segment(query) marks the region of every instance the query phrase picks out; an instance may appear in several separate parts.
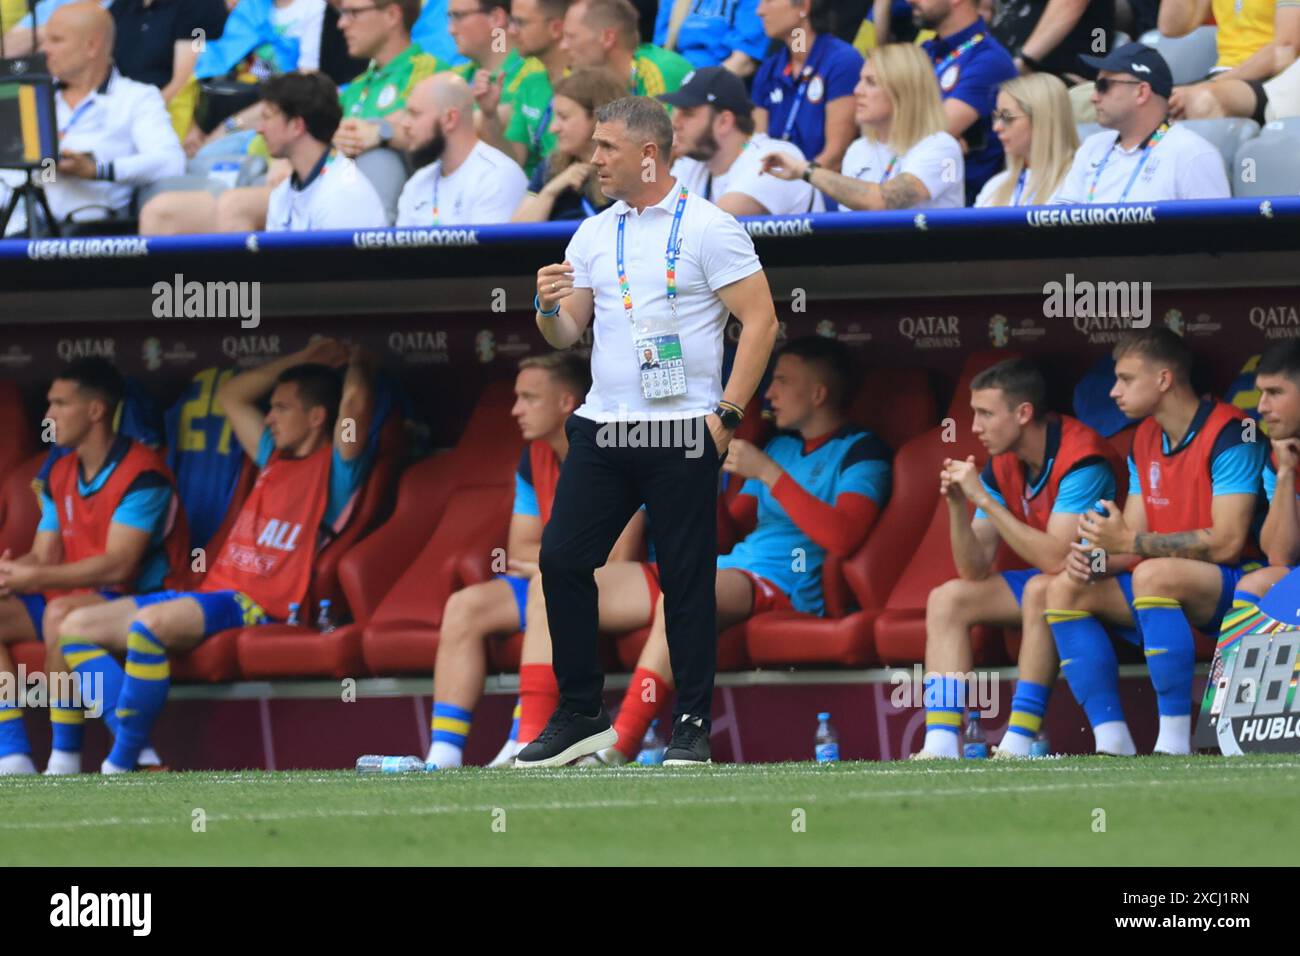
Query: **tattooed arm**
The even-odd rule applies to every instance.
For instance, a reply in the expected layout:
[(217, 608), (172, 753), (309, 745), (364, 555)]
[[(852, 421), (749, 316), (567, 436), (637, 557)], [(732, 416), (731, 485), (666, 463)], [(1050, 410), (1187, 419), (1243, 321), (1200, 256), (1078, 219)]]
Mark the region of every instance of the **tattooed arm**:
[[(871, 183), (818, 166), (812, 172), (808, 180), (814, 187), (849, 209), (876, 211), (890, 209), (907, 209), (928, 201), (931, 197), (929, 190), (919, 178), (910, 173), (903, 173), (883, 184)], [(763, 172), (788, 181), (801, 178), (808, 167), (808, 162), (786, 153), (772, 152), (763, 157)]]
[(1243, 494), (1215, 495), (1212, 505), (1213, 525), (1209, 528), (1165, 534), (1137, 533), (1133, 535), (1132, 552), (1145, 557), (1179, 557), (1221, 564), (1237, 562), (1245, 546), (1256, 504), (1256, 496)]

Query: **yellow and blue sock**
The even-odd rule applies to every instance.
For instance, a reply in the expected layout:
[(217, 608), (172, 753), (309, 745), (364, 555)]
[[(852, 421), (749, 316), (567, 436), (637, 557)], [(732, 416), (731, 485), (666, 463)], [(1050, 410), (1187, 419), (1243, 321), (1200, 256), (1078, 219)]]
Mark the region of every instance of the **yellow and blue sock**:
[(465, 744), (470, 731), (472, 714), (469, 710), (447, 703), (435, 702), (431, 726), (432, 740), (428, 761), (441, 769), (461, 766)]
[(935, 756), (956, 758), (959, 754), (959, 746), (965, 702), (965, 683), (957, 677), (949, 675), (930, 674), (923, 679), (923, 702), (926, 712), (926, 732), (923, 751)]
[(1195, 661), (1194, 638), (1181, 604), (1173, 599), (1154, 596), (1139, 596), (1134, 599), (1133, 606), (1143, 638), (1145, 656), (1156, 695), (1159, 714), (1163, 716), (1186, 716), (1191, 714), (1192, 683)]
[(1011, 706), (1011, 713), (1006, 732), (998, 748), (1019, 755), (1028, 755), (1031, 744), (1041, 729), (1051, 690), (1049, 686), (1021, 679), (1017, 683)]
[(60, 702), (52, 713), (54, 737), (53, 749), (79, 753), (82, 743), (85, 709), (100, 710), (107, 726), (116, 736), (116, 720), (113, 714), (125, 675), (121, 664), (103, 648), (75, 636), (64, 636), (60, 642), (65, 661), (77, 678), (81, 707), (74, 710), (65, 706), (67, 702)]
[(131, 770), (136, 767), (140, 751), (147, 745), (150, 732), (165, 703), (170, 683), (170, 667), (165, 647), (155, 634), (142, 622), (134, 621), (129, 628), (125, 674), (115, 713), (118, 724), (114, 745), (108, 759), (115, 767)]
[(0, 702), (0, 758), (18, 754), (30, 755), (32, 751), (24, 726), (22, 710), (16, 703)]
[(1106, 631), (1092, 615), (1081, 611), (1048, 609), (1044, 615), (1056, 643), (1061, 663), (1061, 671), (1077, 701), (1084, 710), (1094, 730), (1101, 724), (1124, 720), (1119, 692), (1118, 661)]
[(522, 701), (517, 698), (512, 715), (512, 722), (508, 738), (509, 743), (518, 743), (518, 737), (522, 707)]

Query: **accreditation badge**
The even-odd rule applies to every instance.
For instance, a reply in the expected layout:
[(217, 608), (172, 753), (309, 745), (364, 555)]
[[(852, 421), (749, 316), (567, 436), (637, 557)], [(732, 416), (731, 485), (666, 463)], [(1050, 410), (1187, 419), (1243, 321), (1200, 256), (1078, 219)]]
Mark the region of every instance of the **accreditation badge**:
[(394, 104), (397, 98), (398, 92), (395, 84), (388, 84), (381, 89), (376, 101), (376, 107), (382, 110), (386, 110)]
[(680, 338), (676, 333), (663, 332), (636, 337), (634, 341), (643, 397), (648, 400), (664, 399), (686, 394), (687, 388), (684, 360)]
[(944, 71), (939, 80), (941, 90), (945, 93), (949, 92), (956, 86), (960, 72), (960, 68), (958, 64), (953, 64)]
[(823, 100), (825, 93), (825, 85), (822, 77), (819, 75), (813, 77), (810, 81), (807, 88), (807, 101), (814, 104), (819, 103)]

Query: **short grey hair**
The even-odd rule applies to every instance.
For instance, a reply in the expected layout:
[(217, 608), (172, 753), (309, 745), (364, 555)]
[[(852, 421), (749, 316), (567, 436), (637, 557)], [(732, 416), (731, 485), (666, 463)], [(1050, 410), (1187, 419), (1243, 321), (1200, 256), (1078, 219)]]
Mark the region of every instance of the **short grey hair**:
[(663, 162), (668, 162), (671, 155), (673, 140), (673, 132), (670, 118), (664, 105), (654, 98), (641, 96), (633, 96), (615, 100), (597, 109), (595, 117), (597, 123), (622, 122), (629, 134), (649, 140), (657, 145)]

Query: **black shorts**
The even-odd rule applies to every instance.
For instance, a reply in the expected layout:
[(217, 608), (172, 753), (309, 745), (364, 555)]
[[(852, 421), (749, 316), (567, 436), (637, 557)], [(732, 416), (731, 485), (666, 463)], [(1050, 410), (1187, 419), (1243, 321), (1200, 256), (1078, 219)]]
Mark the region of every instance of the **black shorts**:
[[(1265, 123), (1265, 114), (1268, 101), (1268, 97), (1264, 88), (1267, 81), (1263, 80), (1243, 80), (1254, 94), (1255, 101), (1254, 108), (1251, 118), (1262, 127)], [(1196, 83), (1213, 81), (1216, 76), (1221, 76), (1223, 71), (1209, 73)]]

